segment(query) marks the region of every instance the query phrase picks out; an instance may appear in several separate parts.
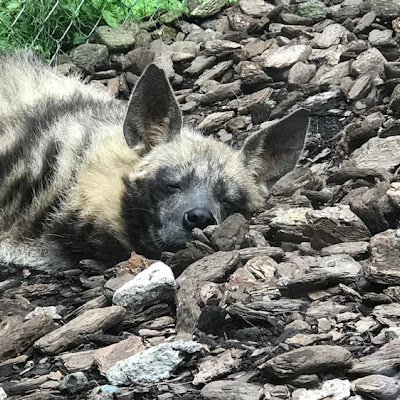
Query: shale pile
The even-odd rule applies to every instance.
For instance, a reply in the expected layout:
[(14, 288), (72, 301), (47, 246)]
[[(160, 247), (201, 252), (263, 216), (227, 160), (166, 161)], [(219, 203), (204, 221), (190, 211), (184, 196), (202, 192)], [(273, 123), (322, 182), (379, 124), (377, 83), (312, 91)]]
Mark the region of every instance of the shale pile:
[(49, 274), (3, 266), (0, 272), (0, 399), (120, 399), (323, 400), (400, 399), (400, 327), (400, 199), (400, 0), (241, 0), (231, 8), (216, 0), (207, 2), (208, 7), (194, 8), (190, 18), (138, 25), (128, 25), (115, 29), (100, 27), (90, 42), (59, 58), (62, 73), (81, 72), (88, 84), (99, 85), (121, 99), (127, 99), (144, 67), (152, 61), (164, 69), (170, 79), (187, 122), (233, 146), (240, 147), (246, 137), (266, 123), (302, 106), (312, 113), (308, 139), (299, 167), (276, 183), (264, 211), (248, 220), (236, 213), (220, 225), (193, 232), (194, 239), (185, 250), (163, 254), (162, 261), (148, 260), (134, 253), (130, 259), (104, 271), (93, 260), (84, 260), (75, 269)]

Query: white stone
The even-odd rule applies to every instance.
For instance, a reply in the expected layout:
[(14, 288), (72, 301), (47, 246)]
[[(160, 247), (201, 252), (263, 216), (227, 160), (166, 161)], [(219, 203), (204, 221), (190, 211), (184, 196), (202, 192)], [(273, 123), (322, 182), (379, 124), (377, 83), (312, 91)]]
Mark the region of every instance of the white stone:
[(331, 24), (326, 27), (320, 35), (315, 38), (312, 42), (313, 46), (320, 48), (328, 48), (332, 46), (340, 43), (344, 35), (350, 33), (346, 28), (339, 24)]
[(299, 389), (303, 391), (299, 393), (298, 400), (324, 400), (329, 398), (331, 400), (344, 400), (348, 399), (351, 395), (351, 383), (347, 380), (335, 379), (327, 381), (323, 384), (321, 389), (309, 390), (303, 389)]
[(7, 399), (8, 396), (7, 395), (3, 388), (0, 385), (0, 400), (4, 400)]
[(53, 319), (54, 320), (58, 320), (62, 319), (62, 316), (58, 314), (57, 309), (55, 306), (48, 306), (46, 307), (36, 307), (33, 311), (29, 312), (25, 317), (25, 321), (33, 318), (36, 316), (41, 315), (46, 315)]
[(193, 341), (176, 341), (178, 342), (164, 343), (150, 348), (118, 362), (112, 367), (108, 371), (106, 375), (109, 382), (113, 385), (128, 385), (134, 382), (143, 382), (154, 383), (169, 378), (171, 373), (181, 364), (187, 354), (192, 354), (198, 352), (202, 349), (202, 345)]
[(176, 282), (171, 268), (161, 262), (157, 262), (141, 272), (114, 292), (113, 303), (136, 310), (140, 310), (144, 307), (156, 304), (163, 301), (167, 301), (172, 299), (176, 290)]

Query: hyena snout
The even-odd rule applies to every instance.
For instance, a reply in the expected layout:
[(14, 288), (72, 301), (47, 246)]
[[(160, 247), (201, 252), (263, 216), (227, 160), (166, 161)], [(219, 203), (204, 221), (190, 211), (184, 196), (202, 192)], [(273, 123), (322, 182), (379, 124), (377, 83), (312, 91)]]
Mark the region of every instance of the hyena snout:
[(195, 207), (185, 212), (183, 216), (183, 225), (186, 230), (190, 231), (196, 228), (204, 229), (206, 227), (210, 225), (216, 225), (217, 223), (216, 219), (212, 213), (210, 209), (203, 207)]

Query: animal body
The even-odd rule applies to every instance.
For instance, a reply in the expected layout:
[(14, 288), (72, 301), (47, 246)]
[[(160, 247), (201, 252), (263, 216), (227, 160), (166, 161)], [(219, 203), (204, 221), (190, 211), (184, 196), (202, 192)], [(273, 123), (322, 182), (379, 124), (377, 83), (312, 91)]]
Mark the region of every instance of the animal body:
[(262, 206), (268, 189), (275, 181), (294, 167), (302, 150), (308, 124), (308, 113), (302, 109), (262, 129), (247, 140), (240, 152), (182, 125), (182, 117), (171, 87), (162, 70), (151, 64), (141, 76), (128, 103), (117, 100), (100, 88), (82, 83), (79, 78), (62, 76), (30, 53), (1, 56), (0, 64), (0, 262), (45, 269), (64, 267), (81, 259), (90, 258), (112, 263), (125, 259), (132, 250), (154, 258), (162, 251), (180, 249), (191, 239), (191, 229), (219, 223), (234, 211), (249, 214)]

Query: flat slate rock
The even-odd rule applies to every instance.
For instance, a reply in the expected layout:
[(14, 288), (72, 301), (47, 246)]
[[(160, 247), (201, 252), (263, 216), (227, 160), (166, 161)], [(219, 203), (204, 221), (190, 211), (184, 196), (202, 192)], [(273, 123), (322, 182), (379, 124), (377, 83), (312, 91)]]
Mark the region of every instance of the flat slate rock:
[(314, 346), (307, 346), (281, 354), (269, 360), (260, 367), (264, 373), (270, 374), (277, 378), (285, 378), (292, 377), (303, 374), (318, 373), (326, 371), (348, 368), (351, 364), (352, 360), (352, 356), (350, 352), (344, 348), (339, 346), (320, 345)]

